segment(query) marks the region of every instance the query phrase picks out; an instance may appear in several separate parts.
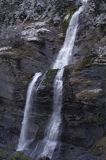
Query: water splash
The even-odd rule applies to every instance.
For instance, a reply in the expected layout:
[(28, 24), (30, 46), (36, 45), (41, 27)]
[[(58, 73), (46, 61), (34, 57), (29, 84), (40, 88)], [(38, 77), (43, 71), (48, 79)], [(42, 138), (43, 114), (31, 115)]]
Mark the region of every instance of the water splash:
[[(19, 143), (17, 149), (17, 151), (21, 151), (25, 150), (31, 141), (31, 139), (29, 139), (29, 134), (28, 136), (29, 131), (28, 133), (29, 127), (29, 119), (32, 108), (32, 101), (35, 87), (37, 82), (39, 78), (42, 74), (40, 73), (36, 73), (33, 78), (29, 85), (27, 93), (27, 95), (25, 107), (24, 116), (22, 124), (21, 132), (20, 134)], [(37, 92), (37, 89), (36, 90)]]

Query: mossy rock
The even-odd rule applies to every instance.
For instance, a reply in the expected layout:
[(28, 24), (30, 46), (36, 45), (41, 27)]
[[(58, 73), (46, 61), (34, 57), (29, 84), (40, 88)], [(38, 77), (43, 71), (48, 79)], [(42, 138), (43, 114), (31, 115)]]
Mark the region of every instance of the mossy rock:
[(106, 159), (106, 136), (102, 138), (92, 147), (91, 152), (91, 153), (96, 156), (100, 156), (103, 155)]
[(20, 152), (16, 152), (14, 155), (9, 158), (9, 160), (30, 160), (32, 159), (28, 157), (24, 155), (24, 154)]
[(75, 66), (75, 70), (83, 70), (84, 69), (92, 66), (94, 61), (95, 60), (97, 56), (95, 55), (91, 55), (84, 57), (82, 61)]
[(21, 81), (23, 85), (27, 85), (29, 82), (30, 81), (31, 81), (33, 75), (29, 73), (25, 73), (24, 72), (20, 73), (20, 74), (17, 81), (20, 82)]
[(71, 65), (67, 66), (66, 65), (63, 76), (66, 80), (70, 78), (71, 78), (71, 77), (73, 70), (73, 66), (69, 66)]
[(91, 86), (92, 85), (92, 81), (90, 79), (86, 79), (85, 81), (84, 79), (84, 84), (87, 86)]
[(63, 21), (62, 25), (64, 33), (65, 33), (69, 24), (71, 18), (73, 14), (77, 9), (76, 6), (72, 5), (74, 6), (69, 6), (67, 10), (67, 13), (64, 18)]
[(98, 125), (102, 125), (104, 130), (105, 133), (104, 125), (106, 122), (106, 117), (104, 108), (100, 107), (98, 107), (98, 108), (94, 117), (93, 116), (93, 121)]
[(0, 149), (0, 160), (4, 160), (8, 158), (8, 152), (6, 150), (2, 149)]
[(44, 80), (42, 84), (47, 87), (51, 87), (54, 81), (55, 75), (56, 77), (57, 69), (51, 69), (50, 71), (49, 69), (45, 76)]

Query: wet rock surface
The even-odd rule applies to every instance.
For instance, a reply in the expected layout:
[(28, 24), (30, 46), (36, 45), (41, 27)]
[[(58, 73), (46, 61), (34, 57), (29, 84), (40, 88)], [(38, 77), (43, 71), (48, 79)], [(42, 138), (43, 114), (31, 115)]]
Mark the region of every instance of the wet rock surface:
[(39, 160), (50, 160), (49, 157), (41, 157), (43, 158), (39, 158)]
[[(106, 122), (105, 99), (104, 92), (105, 94), (106, 80), (105, 82), (106, 76), (105, 78), (106, 67), (103, 65), (99, 66), (92, 64), (90, 64), (90, 66), (86, 68), (81, 69), (72, 69), (73, 67), (66, 68), (64, 75), (64, 92), (63, 99), (64, 97), (63, 104), (62, 114), (63, 116), (63, 127), (64, 127), (61, 141), (62, 143), (64, 153), (63, 154), (64, 159), (69, 159), (69, 157), (74, 157), (71, 159), (101, 159), (101, 157), (96, 157), (94, 154), (92, 157), (92, 155), (89, 151), (96, 142), (98, 140), (106, 134)], [(87, 156), (88, 155), (84, 154), (88, 152), (90, 154)], [(67, 144), (68, 150), (66, 148), (65, 150)], [(70, 91), (70, 94), (66, 94), (69, 93)], [(68, 156), (64, 156), (67, 155), (68, 153)], [(79, 154), (78, 152), (79, 149)]]
[[(21, 124), (24, 112), (25, 99), (28, 85), (35, 72), (45, 72), (52, 64), (64, 40), (64, 35), (70, 18), (72, 14), (77, 7), (74, 2), (70, 0), (64, 1), (57, 0), (49, 1), (42, 0), (40, 1), (16, 0), (14, 1), (1, 1), (0, 4), (0, 47), (0, 159), (8, 160), (16, 149), (20, 132)], [(84, 14), (82, 13), (79, 20), (79, 26), (74, 49), (73, 52), (73, 65), (67, 66), (64, 73), (64, 90), (63, 99), (61, 135), (59, 141), (60, 146), (59, 156), (52, 160), (106, 160), (106, 144), (105, 140), (106, 134), (106, 62), (106, 18), (105, 14), (106, 10), (106, 4), (105, 0), (91, 0), (86, 7)], [(31, 135), (37, 139), (29, 146), (34, 149), (39, 141), (43, 139), (44, 135), (44, 130), (52, 112), (53, 90), (53, 84), (54, 78), (57, 72), (56, 70), (49, 70), (39, 88), (37, 96), (37, 104), (35, 98), (33, 105), (33, 112), (31, 116), (32, 122), (30, 129)], [(28, 159), (22, 155), (16, 155), (14, 159), (23, 159)], [(44, 157), (38, 160), (49, 160), (48, 157)]]
[[(26, 17), (25, 13), (21, 14), (21, 11), (25, 9), (25, 12), (31, 12), (30, 8), (32, 3), (27, 1), (0, 1), (0, 10), (1, 17), (0, 22), (1, 26), (0, 33), (1, 31), (0, 38), (0, 121), (1, 119), (0, 128), (0, 146), (5, 148), (11, 152), (12, 152), (16, 149), (20, 132), (22, 119), (23, 118), (26, 95), (28, 85), (31, 80), (33, 75), (37, 72), (45, 72), (51, 64), (53, 59), (60, 48), (61, 44), (62, 44), (63, 40), (59, 38), (59, 29), (54, 27), (50, 26), (41, 20), (35, 22), (34, 17), (38, 17), (33, 14), (33, 18), (30, 17), (31, 21), (27, 21), (27, 17)], [(37, 114), (38, 119), (46, 119), (49, 115), (41, 115)], [(31, 132), (35, 132), (33, 128), (36, 128), (36, 124), (31, 128)], [(27, 4), (27, 3), (29, 3), (29, 9)], [(39, 122), (35, 120), (35, 123)], [(32, 117), (36, 116), (34, 114)], [(29, 14), (32, 16), (32, 13)], [(35, 134), (31, 133), (35, 136)], [(43, 12), (42, 15), (43, 17)]]

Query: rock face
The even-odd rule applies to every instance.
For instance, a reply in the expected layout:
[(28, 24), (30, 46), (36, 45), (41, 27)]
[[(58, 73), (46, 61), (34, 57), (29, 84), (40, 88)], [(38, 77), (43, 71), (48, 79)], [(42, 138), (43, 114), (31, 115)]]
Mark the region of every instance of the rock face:
[(0, 11), (1, 17), (0, 22), (5, 25), (20, 24), (20, 22), (24, 22), (41, 21), (51, 21), (55, 24), (59, 23), (65, 14), (65, 11), (67, 6), (73, 3), (75, 3), (75, 1), (71, 0), (72, 1), (51, 0), (52, 1), (48, 0), (18, 0), (20, 1), (16, 0), (13, 1), (9, 0), (10, 1), (6, 0), (5, 2), (2, 0), (0, 3)]
[(87, 3), (90, 4), (86, 7), (85, 12), (82, 13), (80, 17), (79, 22), (80, 23), (78, 32), (74, 48), (73, 55), (73, 63), (74, 63), (71, 67), (67, 67), (64, 74), (64, 97), (62, 114), (63, 116), (63, 132), (61, 142), (62, 140), (62, 148), (63, 148), (61, 152), (62, 156), (61, 157), (66, 160), (70, 159), (74, 160), (85, 160), (90, 159), (95, 160), (105, 160), (106, 158), (105, 154), (106, 150), (104, 148), (104, 144), (101, 143), (102, 150), (100, 154), (100, 147), (97, 151), (97, 148), (92, 150), (97, 142), (102, 137), (106, 136), (106, 100), (105, 102), (106, 96), (106, 78), (105, 74), (106, 70), (106, 49), (105, 51), (106, 43), (106, 36), (105, 38), (106, 26), (105, 16), (106, 8), (105, 8), (106, 2), (101, 0), (101, 2), (92, 0)]
[[(63, 114), (63, 118), (64, 130), (62, 135), (63, 151), (60, 153), (63, 153), (63, 159), (69, 159), (71, 156), (73, 160), (75, 159), (79, 159), (85, 155), (89, 152), (89, 156), (88, 154), (86, 158), (82, 158), (81, 159), (87, 159), (87, 158), (91, 156), (90, 149), (95, 144), (97, 140), (104, 136), (106, 132), (106, 125), (105, 98), (105, 85), (106, 87), (105, 81), (106, 77), (105, 76), (106, 68), (104, 65), (98, 66), (99, 65), (89, 64), (91, 65), (80, 69), (79, 67), (77, 68), (72, 69), (72, 67), (66, 68), (64, 76), (64, 95), (63, 108), (62, 112)], [(89, 159), (96, 159), (94, 158), (88, 158)]]
[(105, 16), (106, 8), (106, 2), (103, 1), (102, 0), (100, 5), (99, 1), (98, 1), (90, 0), (92, 1), (88, 1), (88, 4), (84, 12), (81, 14), (79, 22), (80, 24), (76, 40), (76, 42), (73, 53), (73, 62), (74, 60), (78, 61), (83, 59), (84, 57), (89, 56), (89, 54), (93, 56), (105, 56), (105, 48), (106, 36), (105, 38), (106, 32), (106, 27), (105, 29), (106, 21), (106, 14)]
[[(67, 0), (68, 1), (54, 0), (30, 0), (15, 0), (13, 1), (9, 0), (3, 1), (0, 2), (0, 68), (0, 159), (11, 160), (11, 155), (15, 152), (19, 137), (25, 102), (27, 87), (31, 79), (35, 72), (45, 72), (52, 64), (64, 40), (65, 31), (67, 27), (70, 18), (72, 14), (76, 9), (80, 3), (79, 1)], [(105, 140), (106, 134), (106, 76), (106, 17), (105, 13), (106, 11), (106, 4), (105, 0), (89, 0), (84, 12), (80, 15), (78, 33), (77, 35), (73, 52), (73, 64), (71, 64), (65, 68), (64, 77), (64, 89), (63, 100), (62, 117), (61, 136), (59, 140), (60, 148), (58, 157), (54, 152), (54, 160), (106, 160), (106, 144)], [(44, 79), (38, 90), (36, 105), (34, 100), (33, 107), (32, 121), (31, 129), (32, 135), (36, 137), (36, 142), (35, 141), (30, 145), (31, 149), (35, 149), (37, 141), (38, 142), (44, 138), (44, 130), (47, 124), (47, 122), (52, 112), (53, 88), (53, 83), (57, 70), (49, 70), (44, 77)], [(24, 159), (24, 157), (21, 158), (17, 153), (14, 159)], [(43, 156), (42, 160), (49, 158)]]
[(39, 160), (51, 160), (47, 157), (42, 157), (44, 158), (40, 158)]
[[(31, 80), (32, 76), (37, 72), (43, 72), (48, 69), (51, 64), (53, 59), (60, 48), (63, 40), (59, 34), (60, 34), (61, 27), (55, 27), (46, 22), (45, 17), (44, 19), (40, 18), (40, 6), (38, 7), (38, 1), (34, 2), (30, 1), (21, 1), (15, 0), (17, 1), (1, 1), (0, 4), (0, 45), (0, 147), (1, 151), (0, 154), (3, 155), (5, 154), (4, 151), (10, 153), (16, 150), (17, 145), (20, 132), (21, 124), (23, 116), (25, 103), (26, 95), (28, 84)], [(45, 3), (42, 1), (40, 4), (44, 11), (46, 12)], [(41, 17), (45, 14), (41, 11)], [(34, 17), (38, 18), (40, 20), (35, 20)], [(25, 15), (29, 13), (31, 15)], [(38, 9), (39, 8), (39, 11), (35, 11)], [(53, 13), (55, 14), (55, 10)], [(33, 16), (32, 14), (33, 11)], [(52, 20), (52, 15), (51, 18)]]

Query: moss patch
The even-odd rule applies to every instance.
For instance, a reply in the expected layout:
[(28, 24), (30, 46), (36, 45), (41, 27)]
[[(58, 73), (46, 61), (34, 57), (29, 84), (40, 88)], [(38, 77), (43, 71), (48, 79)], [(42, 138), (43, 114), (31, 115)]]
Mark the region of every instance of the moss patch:
[(105, 108), (101, 106), (99, 107), (97, 107), (96, 110), (95, 116), (93, 117), (93, 121), (98, 125), (102, 125), (102, 126), (104, 130), (104, 134), (106, 132), (104, 126), (104, 125), (106, 122), (106, 115)]
[(0, 160), (4, 160), (8, 158), (8, 152), (6, 150), (2, 149), (0, 149)]
[(86, 80), (83, 82), (87, 85), (85, 86), (91, 86), (92, 85), (92, 81), (89, 79), (87, 80)]
[(106, 159), (106, 136), (102, 138), (92, 147), (91, 152), (92, 154), (98, 156), (103, 155)]
[(70, 21), (70, 19), (75, 11), (77, 10), (76, 6), (72, 5), (68, 7), (67, 12), (67, 13), (64, 18), (63, 21), (62, 25), (64, 33), (64, 35), (66, 31)]
[(9, 158), (9, 160), (32, 160), (30, 158), (26, 156), (22, 153), (20, 152), (16, 152), (14, 155)]
[(54, 79), (56, 75), (57, 71), (57, 69), (55, 70), (51, 69), (53, 70), (48, 70), (48, 71), (45, 76), (44, 80), (42, 84), (46, 86), (47, 87), (51, 87), (53, 82), (54, 82)]
[(84, 57), (82, 61), (75, 66), (75, 70), (82, 70), (91, 66), (92, 66), (93, 63), (96, 57), (96, 55), (90, 55), (85, 57)]

